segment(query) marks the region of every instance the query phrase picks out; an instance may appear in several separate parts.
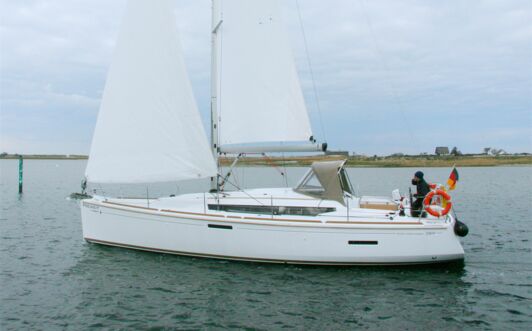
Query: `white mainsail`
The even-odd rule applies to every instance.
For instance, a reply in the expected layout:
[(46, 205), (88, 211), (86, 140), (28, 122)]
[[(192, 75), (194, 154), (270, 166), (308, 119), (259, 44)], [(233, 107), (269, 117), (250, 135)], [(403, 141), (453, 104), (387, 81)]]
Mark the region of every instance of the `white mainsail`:
[(171, 0), (130, 0), (127, 6), (126, 13), (117, 42), (102, 101), (94, 134), (86, 173), (87, 181), (101, 183), (138, 183), (172, 181), (215, 176), (217, 172), (215, 163), (207, 141), (185, 66), (175, 21), (174, 8)]
[(217, 34), (217, 75), (218, 83), (219, 145), (273, 142), (295, 142), (308, 141), (312, 135), (311, 128), (293, 57), (281, 17), (279, 2), (275, 0), (223, 0), (214, 7), (219, 9), (222, 23)]

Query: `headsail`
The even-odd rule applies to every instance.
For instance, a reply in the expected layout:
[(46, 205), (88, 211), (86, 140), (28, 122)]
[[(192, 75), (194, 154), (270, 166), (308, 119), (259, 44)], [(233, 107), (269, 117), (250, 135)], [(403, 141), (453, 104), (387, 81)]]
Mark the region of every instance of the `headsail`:
[(114, 183), (132, 183), (174, 181), (215, 176), (217, 171), (206, 137), (187, 74), (181, 49), (171, 0), (130, 0), (127, 6), (126, 13), (117, 42), (102, 101), (94, 134), (86, 174), (89, 182)]
[(273, 142), (307, 142), (312, 135), (311, 128), (294, 61), (287, 36), (281, 18), (280, 6), (277, 0), (223, 0), (218, 5), (223, 23), (217, 36), (218, 67), (219, 107), (218, 111), (220, 122), (219, 145)]

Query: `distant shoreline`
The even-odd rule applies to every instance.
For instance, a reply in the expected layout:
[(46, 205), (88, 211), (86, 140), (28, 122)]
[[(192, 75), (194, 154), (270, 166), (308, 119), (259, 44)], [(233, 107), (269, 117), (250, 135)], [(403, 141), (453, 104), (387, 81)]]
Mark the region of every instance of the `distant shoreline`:
[[(282, 166), (307, 166), (316, 161), (336, 160), (347, 159), (347, 167), (372, 167), (387, 168), (410, 167), (451, 167), (455, 165), (458, 167), (472, 167), (495, 166), (518, 165), (532, 165), (532, 155), (516, 155), (494, 156), (480, 155), (446, 156), (425, 155), (415, 156), (404, 156), (400, 157), (394, 156), (379, 157), (355, 156), (348, 157), (344, 156), (328, 155), (330, 156), (284, 157), (268, 157), (267, 159), (255, 157), (246, 158), (239, 160), (238, 165), (263, 166), (271, 165)], [(222, 165), (230, 165), (234, 159), (232, 158), (220, 158)]]
[(3, 159), (19, 159), (20, 155), (21, 156), (26, 160), (26, 159), (31, 160), (84, 160), (88, 159), (88, 155), (63, 155), (57, 154), (59, 155), (53, 154), (46, 155), (34, 154), (8, 154), (4, 155), (0, 155), (0, 160)]
[[(444, 156), (428, 155), (396, 156), (350, 156), (350, 157), (338, 155), (316, 156), (266, 157), (245, 157), (240, 159), (237, 166), (284, 166), (288, 167), (299, 166), (308, 166), (316, 161), (321, 161), (347, 159), (347, 167), (373, 167), (386, 168), (409, 167), (450, 167), (454, 165), (461, 167), (505, 166), (512, 165), (532, 165), (532, 155), (526, 154), (522, 155), (501, 155), (497, 156), (479, 155)], [(22, 155), (23, 159), (30, 160), (84, 160), (88, 159), (88, 155)], [(222, 165), (227, 166), (233, 162), (234, 157), (221, 157), (220, 161)], [(14, 154), (9, 154), (5, 155), (0, 155), (0, 159), (18, 159), (20, 155)]]

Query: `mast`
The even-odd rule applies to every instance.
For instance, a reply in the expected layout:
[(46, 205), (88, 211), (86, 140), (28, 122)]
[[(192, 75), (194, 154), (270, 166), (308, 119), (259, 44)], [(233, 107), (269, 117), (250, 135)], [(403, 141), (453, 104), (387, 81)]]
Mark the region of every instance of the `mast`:
[[(219, 154), (218, 131), (219, 130), (218, 111), (218, 92), (219, 88), (218, 65), (218, 31), (223, 21), (221, 15), (220, 0), (212, 0), (212, 19), (211, 42), (211, 122), (210, 126), (211, 132), (211, 145), (213, 156), (219, 169), (219, 162), (218, 158)], [(219, 184), (218, 175), (215, 177), (211, 177), (211, 190), (217, 190)]]

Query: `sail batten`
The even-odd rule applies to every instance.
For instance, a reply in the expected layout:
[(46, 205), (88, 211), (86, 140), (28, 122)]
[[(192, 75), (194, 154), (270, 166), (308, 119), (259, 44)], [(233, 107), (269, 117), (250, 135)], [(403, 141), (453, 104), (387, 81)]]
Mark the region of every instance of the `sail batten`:
[(214, 160), (208, 144), (187, 73), (181, 49), (171, 0), (129, 0), (126, 12), (118, 38), (101, 103), (85, 176), (90, 182), (103, 183), (137, 183), (175, 181), (214, 176), (217, 172)]
[(278, 0), (222, 0), (221, 5), (223, 23), (220, 28), (218, 49), (219, 67), (218, 77), (219, 81), (219, 145), (255, 143), (308, 141), (312, 135), (310, 123), (293, 57), (281, 16), (280, 6)]

